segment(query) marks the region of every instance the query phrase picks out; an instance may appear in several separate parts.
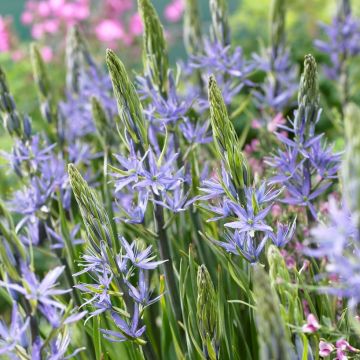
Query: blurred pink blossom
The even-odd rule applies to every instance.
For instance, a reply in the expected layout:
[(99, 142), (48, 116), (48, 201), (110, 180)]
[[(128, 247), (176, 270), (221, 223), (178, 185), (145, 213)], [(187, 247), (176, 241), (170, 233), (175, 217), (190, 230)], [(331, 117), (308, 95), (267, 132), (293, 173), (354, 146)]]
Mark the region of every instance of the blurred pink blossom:
[(133, 36), (138, 36), (142, 34), (143, 30), (143, 26), (140, 15), (137, 13), (133, 15), (132, 16), (130, 20), (129, 27), (131, 34), (135, 35)]
[(309, 305), (307, 301), (308, 300), (302, 299), (302, 304), (305, 316), (308, 316), (310, 314)]
[(11, 44), (10, 24), (10, 20), (1, 16), (0, 17), (0, 52), (7, 52), (10, 50)]
[(21, 17), (23, 23), (31, 28), (32, 37), (37, 40), (47, 40), (49, 35), (55, 36), (61, 40), (53, 42), (60, 45), (64, 43), (62, 40), (68, 28), (80, 23), (84, 27), (87, 34), (93, 34), (108, 47), (117, 47), (122, 42), (127, 45), (131, 44), (136, 36), (142, 35), (142, 24), (139, 14), (135, 13), (135, 0), (103, 0), (95, 2), (88, 0), (40, 0), (38, 1), (28, 0), (25, 5), (24, 11)]
[(41, 52), (42, 57), (45, 62), (50, 62), (53, 58), (53, 49), (52, 51), (51, 47), (46, 46), (42, 48), (41, 48), (40, 52)]
[(250, 155), (257, 150), (260, 144), (260, 141), (257, 139), (252, 139), (250, 143), (245, 146), (244, 150), (247, 155)]
[(106, 43), (111, 43), (116, 41), (124, 37), (125, 33), (124, 34), (124, 30), (121, 25), (117, 21), (109, 19), (104, 19), (96, 26), (95, 31), (97, 38), (101, 41), (108, 42)]
[(356, 347), (351, 346), (345, 339), (341, 339), (337, 341), (336, 342), (336, 348), (341, 350), (342, 351), (359, 352), (360, 352), (360, 350), (355, 348)]
[(346, 354), (346, 352), (360, 353), (360, 350), (355, 348), (348, 343), (345, 339), (341, 339), (337, 341), (336, 342), (336, 350), (337, 348), (336, 355), (337, 355), (336, 360), (347, 360), (348, 358)]
[(133, 1), (131, 0), (120, 0), (122, 1), (116, 0), (104, 0), (107, 14), (109, 16), (117, 17), (130, 10), (133, 8)]
[(73, 25), (88, 18), (90, 14), (90, 0), (43, 0), (38, 2), (34, 1), (27, 1), (21, 19), (24, 24), (31, 26), (31, 30), (32, 36), (36, 39), (42, 39), (47, 33), (52, 34), (57, 32), (62, 24), (66, 27)]
[(11, 53), (11, 57), (13, 61), (18, 61), (24, 58), (24, 53), (20, 50), (16, 50)]
[(282, 210), (280, 205), (278, 204), (274, 204), (271, 209), (271, 213), (273, 217), (278, 218), (282, 214)]
[(307, 316), (307, 322), (302, 327), (302, 331), (305, 333), (313, 333), (320, 329), (320, 325), (318, 322), (318, 321), (315, 316), (311, 313)]
[(319, 343), (319, 354), (321, 357), (325, 357), (329, 356), (332, 351), (334, 351), (335, 347), (332, 344), (321, 340)]
[(283, 249), (280, 252), (284, 259), (287, 267), (288, 269), (292, 269), (295, 268), (296, 264), (295, 258), (291, 255), (289, 255), (287, 251)]
[(251, 123), (251, 127), (254, 129), (259, 129), (263, 126), (261, 126), (261, 122), (259, 120), (255, 119), (253, 119)]
[(32, 24), (30, 23), (33, 21), (33, 17), (32, 13), (26, 11), (22, 13), (21, 18), (21, 22), (26, 25)]
[(164, 11), (164, 15), (166, 19), (170, 22), (178, 22), (182, 17), (184, 10), (184, 4), (183, 0), (174, 0), (169, 4), (167, 5)]
[(277, 129), (279, 125), (281, 125), (285, 124), (286, 121), (285, 120), (282, 113), (278, 113), (270, 122), (269, 124), (268, 122), (267, 128), (269, 132), (275, 132)]

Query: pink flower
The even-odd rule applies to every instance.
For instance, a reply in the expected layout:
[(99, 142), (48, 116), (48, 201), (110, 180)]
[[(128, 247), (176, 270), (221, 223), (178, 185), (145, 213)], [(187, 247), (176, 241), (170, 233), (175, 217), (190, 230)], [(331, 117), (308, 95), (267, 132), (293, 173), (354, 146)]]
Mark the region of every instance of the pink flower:
[(109, 43), (112, 43), (124, 37), (125, 34), (123, 29), (121, 25), (116, 21), (110, 19), (107, 19), (103, 20), (96, 26), (95, 31), (97, 38), (101, 41)]
[(50, 62), (53, 58), (53, 52), (51, 48), (47, 46), (41, 48), (41, 53), (42, 57), (45, 62)]
[(327, 343), (327, 342), (321, 340), (319, 343), (319, 354), (321, 357), (325, 357), (329, 356), (332, 351), (334, 351), (335, 348), (334, 347), (331, 343)]
[(253, 172), (258, 174), (261, 175), (263, 171), (263, 169), (262, 162), (259, 160), (253, 157), (252, 157), (248, 159), (248, 162)]
[(24, 58), (24, 55), (22, 51), (20, 50), (16, 50), (11, 53), (11, 57), (13, 61), (18, 61)]
[(108, 9), (108, 15), (113, 17), (114, 18), (118, 17), (124, 13), (125, 12), (129, 10), (133, 7), (133, 4), (131, 0), (120, 0), (122, 1), (116, 0), (105, 0), (105, 5)]
[(260, 121), (256, 119), (253, 119), (251, 123), (251, 127), (254, 129), (260, 129), (262, 127)]
[(317, 320), (315, 316), (311, 313), (307, 316), (307, 323), (302, 326), (302, 331), (305, 333), (313, 333), (317, 331), (320, 327), (320, 325)]
[(271, 132), (275, 132), (278, 126), (284, 124), (285, 124), (285, 120), (282, 113), (278, 113), (271, 121), (267, 126), (268, 131)]
[(31, 24), (33, 20), (33, 16), (32, 13), (26, 11), (22, 13), (21, 18), (21, 22), (26, 25), (27, 25)]
[(129, 27), (131, 34), (135, 35), (133, 36), (138, 36), (142, 34), (143, 30), (143, 25), (139, 13), (133, 14), (130, 20)]
[(50, 15), (51, 9), (47, 1), (42, 1), (38, 3), (38, 7), (37, 10), (38, 14), (42, 17), (48, 17)]
[(257, 139), (253, 139), (250, 143), (245, 146), (245, 152), (249, 155), (256, 151), (260, 144), (260, 141)]
[(294, 257), (291, 255), (289, 255), (287, 251), (283, 249), (280, 252), (285, 261), (287, 268), (290, 269), (294, 268), (296, 266), (296, 262)]
[(273, 217), (278, 218), (282, 214), (282, 210), (280, 205), (278, 204), (274, 204), (271, 209), (271, 213)]
[(304, 313), (307, 317), (310, 313), (309, 306), (308, 302), (304, 299), (302, 300), (302, 304), (304, 311)]
[(355, 348), (348, 343), (345, 339), (341, 339), (337, 341), (336, 342), (336, 348), (342, 351), (357, 352), (359, 352), (360, 350)]
[(54, 11), (58, 11), (64, 4), (65, 0), (49, 0), (49, 4), (52, 10)]
[(38, 39), (42, 38), (45, 32), (45, 30), (43, 24), (44, 23), (38, 23), (34, 25), (31, 30), (31, 33), (34, 39)]
[(78, 5), (76, 11), (74, 18), (75, 18), (80, 21), (88, 18), (90, 14), (90, 10), (88, 5), (86, 4), (82, 4), (84, 5)]
[(52, 19), (44, 22), (43, 25), (44, 31), (45, 31), (52, 34), (57, 32), (59, 28), (59, 22), (57, 20), (53, 19)]
[(3, 18), (5, 17), (0, 16), (0, 52), (6, 52), (10, 50), (11, 44), (11, 40), (9, 24), (9, 19)]
[(184, 4), (182, 0), (174, 0), (169, 4), (167, 5), (164, 11), (164, 15), (166, 19), (170, 22), (178, 22), (182, 17), (184, 10)]

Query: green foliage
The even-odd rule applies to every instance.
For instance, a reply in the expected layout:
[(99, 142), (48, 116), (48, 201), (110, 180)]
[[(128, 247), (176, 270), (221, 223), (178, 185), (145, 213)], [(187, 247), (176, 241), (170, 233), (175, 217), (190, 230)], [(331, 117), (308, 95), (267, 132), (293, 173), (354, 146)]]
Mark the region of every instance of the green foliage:
[(345, 110), (345, 138), (346, 150), (342, 169), (343, 187), (344, 194), (349, 208), (356, 217), (356, 221), (360, 226), (360, 129), (359, 125), (360, 119), (360, 109), (356, 104), (350, 103)]
[(258, 265), (253, 267), (254, 297), (256, 304), (256, 310), (254, 314), (257, 326), (259, 346), (260, 348), (260, 360), (266, 360), (270, 359), (277, 360), (285, 360), (293, 358), (293, 350), (286, 331), (286, 326), (281, 315), (278, 296), (270, 285), (270, 279), (268, 275), (260, 265)]

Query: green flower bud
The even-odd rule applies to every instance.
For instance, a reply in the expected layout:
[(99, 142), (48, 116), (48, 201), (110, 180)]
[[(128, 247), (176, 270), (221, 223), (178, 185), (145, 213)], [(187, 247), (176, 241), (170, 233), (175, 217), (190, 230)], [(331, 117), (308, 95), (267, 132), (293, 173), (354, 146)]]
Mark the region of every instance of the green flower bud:
[(271, 58), (273, 62), (277, 58), (279, 50), (284, 48), (285, 44), (285, 26), (286, 4), (286, 0), (272, 0), (271, 4), (270, 19), (270, 45), (272, 50), (272, 54)]
[(184, 41), (186, 50), (188, 54), (197, 54), (201, 53), (203, 47), (203, 43), (201, 31), (201, 21), (200, 19), (197, 0), (185, 0), (184, 25)]
[(106, 53), (106, 60), (112, 83), (114, 92), (117, 102), (119, 115), (121, 124), (117, 124), (119, 132), (122, 130), (126, 130), (135, 143), (141, 143), (145, 147), (147, 147), (147, 124), (143, 115), (143, 109), (139, 98), (135, 88), (129, 79), (125, 68), (123, 64), (117, 56), (109, 48)]
[(80, 210), (87, 232), (90, 244), (96, 252), (100, 252), (100, 242), (103, 241), (111, 248), (116, 249), (116, 243), (109, 218), (103, 205), (94, 189), (90, 188), (79, 172), (73, 164), (68, 164), (68, 170), (71, 186)]
[(298, 95), (298, 104), (306, 107), (310, 106), (318, 108), (319, 106), (319, 90), (317, 72), (317, 66), (316, 62), (314, 58), (311, 54), (305, 55), (304, 64), (304, 69), (303, 73), (301, 77), (299, 90)]
[(260, 264), (253, 267), (253, 285), (254, 297), (256, 304), (256, 309), (254, 313), (258, 336), (258, 341), (260, 349), (259, 359), (266, 360), (270, 359), (275, 360), (283, 360), (292, 359), (294, 356), (289, 337), (285, 329), (284, 321), (281, 315), (279, 304), (279, 300), (276, 294), (270, 284), (270, 278)]
[(104, 147), (109, 146), (112, 141), (115, 132), (116, 134), (116, 130), (113, 125), (109, 120), (105, 110), (102, 104), (96, 97), (92, 97), (91, 99), (92, 113), (97, 132), (99, 134)]
[(89, 52), (85, 41), (78, 27), (74, 25), (74, 27), (70, 29), (67, 35), (66, 42), (66, 67), (67, 65), (66, 80), (67, 88), (72, 91), (76, 93), (79, 91), (79, 80), (82, 69), (87, 65), (96, 68), (96, 65)]
[(198, 291), (197, 302), (197, 318), (199, 330), (203, 345), (203, 348), (206, 349), (206, 354), (217, 354), (218, 350), (218, 329), (217, 306), (217, 296), (209, 273), (205, 265), (201, 265), (198, 269), (197, 278), (197, 287)]
[(306, 120), (306, 127), (308, 132), (310, 133), (314, 131), (314, 127), (317, 119), (318, 112), (320, 108), (320, 98), (316, 62), (313, 56), (309, 54), (305, 56), (304, 65), (304, 70), (300, 82), (298, 96), (298, 110), (297, 114), (295, 118), (295, 128), (299, 129), (302, 125), (302, 121)]
[(35, 82), (37, 86), (39, 99), (41, 104), (41, 112), (43, 117), (45, 121), (50, 122), (57, 122), (57, 105), (52, 92), (51, 86), (45, 64), (39, 51), (36, 45), (32, 44), (30, 48), (31, 58), (33, 70), (33, 74)]
[(29, 128), (30, 123), (28, 118), (20, 115), (16, 108), (16, 106), (13, 97), (10, 92), (7, 82), (6, 76), (2, 68), (0, 66), (0, 113), (4, 123), (4, 126), (7, 130), (10, 135), (17, 137), (25, 141), (29, 135), (29, 131), (24, 132), (24, 127)]
[(215, 40), (225, 47), (230, 44), (230, 29), (228, 21), (228, 13), (227, 0), (210, 0), (210, 7), (212, 22), (211, 32), (214, 39)]
[(168, 55), (167, 52), (167, 47), (163, 29), (158, 15), (150, 0), (138, 0), (138, 6), (144, 27), (143, 44), (143, 57), (145, 72), (151, 77), (154, 84), (158, 86), (159, 90), (165, 95), (167, 91)]
[(303, 317), (302, 316), (302, 311), (298, 296), (298, 292), (296, 288), (292, 286), (292, 280), (283, 256), (282, 256), (278, 247), (274, 245), (270, 245), (267, 252), (267, 256), (269, 265), (269, 275), (272, 288), (275, 289), (280, 299), (280, 304), (282, 315), (286, 322), (301, 325)]
[(209, 89), (210, 115), (211, 122), (214, 140), (217, 151), (232, 179), (241, 199), (244, 200), (244, 188), (251, 185), (251, 180), (250, 173), (246, 158), (241, 151), (238, 138), (233, 125), (229, 119), (226, 107), (220, 90), (217, 85), (215, 78), (212, 75), (209, 80)]

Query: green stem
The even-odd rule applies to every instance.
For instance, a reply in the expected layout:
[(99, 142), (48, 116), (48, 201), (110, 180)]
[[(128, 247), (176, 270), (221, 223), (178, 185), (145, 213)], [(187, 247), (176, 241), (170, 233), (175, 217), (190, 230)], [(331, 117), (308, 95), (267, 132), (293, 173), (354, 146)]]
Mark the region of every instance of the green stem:
[[(167, 237), (166, 231), (164, 228), (164, 215), (162, 207), (158, 205), (154, 205), (155, 209), (155, 215), (157, 223), (157, 230), (159, 242), (159, 246), (160, 256), (162, 260), (167, 260), (163, 265), (165, 275), (165, 279), (169, 294), (170, 299), (175, 316), (176, 320), (181, 320), (181, 309), (179, 299), (178, 291), (176, 283), (176, 279), (171, 259), (171, 255), (169, 243), (169, 239)], [(154, 194), (154, 199), (160, 201), (159, 196)]]

